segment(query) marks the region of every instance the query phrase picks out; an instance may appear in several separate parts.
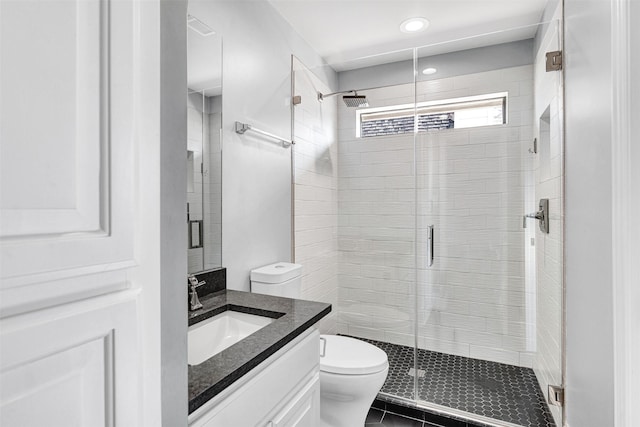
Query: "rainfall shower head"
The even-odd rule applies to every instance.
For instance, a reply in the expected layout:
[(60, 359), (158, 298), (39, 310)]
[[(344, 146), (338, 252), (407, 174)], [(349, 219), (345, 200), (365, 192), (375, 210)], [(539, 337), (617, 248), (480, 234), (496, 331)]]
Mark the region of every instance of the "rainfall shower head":
[(343, 96), (343, 101), (346, 105), (348, 107), (368, 107), (369, 105), (365, 95), (360, 95), (354, 94), (356, 95), (347, 95)]
[(342, 97), (343, 101), (347, 107), (353, 108), (362, 107), (368, 107), (369, 105), (365, 95), (358, 95), (355, 90), (350, 90), (348, 91), (344, 91), (327, 94), (323, 95), (322, 93), (318, 92), (318, 100), (322, 102), (325, 98), (340, 94), (348, 93), (352, 93), (355, 95), (345, 95)]

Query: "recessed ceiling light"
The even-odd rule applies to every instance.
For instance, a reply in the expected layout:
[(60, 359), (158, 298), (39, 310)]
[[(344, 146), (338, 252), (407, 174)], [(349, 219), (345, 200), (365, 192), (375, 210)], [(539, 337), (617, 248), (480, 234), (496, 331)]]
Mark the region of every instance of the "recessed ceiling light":
[(437, 70), (436, 68), (428, 67), (430, 68), (426, 68), (421, 72), (425, 75), (429, 75), (434, 74), (438, 71)]
[(423, 31), (428, 27), (429, 23), (427, 19), (420, 17), (416, 17), (414, 18), (410, 18), (402, 22), (400, 26), (400, 30), (405, 33), (414, 33), (418, 32)]

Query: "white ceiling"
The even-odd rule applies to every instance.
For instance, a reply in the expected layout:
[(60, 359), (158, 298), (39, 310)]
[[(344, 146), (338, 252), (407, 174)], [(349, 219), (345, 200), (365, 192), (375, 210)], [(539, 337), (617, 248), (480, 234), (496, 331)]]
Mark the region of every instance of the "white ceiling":
[[(430, 55), (531, 38), (535, 33), (537, 24), (542, 16), (547, 0), (268, 0), (292, 26), (336, 71), (340, 71), (410, 58), (412, 56), (396, 51), (423, 46), (431, 46), (420, 51), (420, 56)], [(410, 17), (423, 17), (429, 20), (430, 24), (426, 31), (415, 34), (406, 34), (399, 30), (400, 23)], [(474, 37), (483, 34), (488, 35), (480, 38)]]

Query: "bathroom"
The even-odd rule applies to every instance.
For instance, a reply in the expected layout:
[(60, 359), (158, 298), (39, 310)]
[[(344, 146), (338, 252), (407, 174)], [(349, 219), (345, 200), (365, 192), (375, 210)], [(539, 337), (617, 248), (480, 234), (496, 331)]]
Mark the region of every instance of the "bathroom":
[[(522, 215), (538, 212), (541, 196), (532, 184), (539, 161), (559, 131), (565, 196), (550, 224), (550, 234), (565, 226), (557, 247), (546, 246), (560, 261), (561, 307), (551, 313), (564, 327), (553, 336), (559, 347), (566, 406), (551, 409), (558, 426), (634, 426), (639, 413), (630, 400), (640, 384), (630, 366), (638, 350), (634, 306), (638, 268), (631, 263), (638, 250), (636, 217), (637, 148), (628, 143), (636, 133), (637, 93), (628, 78), (638, 68), (637, 32), (628, 24), (639, 16), (635, 2), (569, 0), (543, 3), (540, 28), (491, 52), (487, 28), (470, 28), (462, 37), (478, 41), (475, 60), (454, 59), (453, 38), (432, 39), (439, 22), (409, 1), (403, 18), (423, 15), (432, 21), (421, 36), (403, 35), (396, 21), (387, 23), (404, 40), (417, 37), (410, 47), (377, 39), (361, 64), (349, 64), (349, 51), (319, 52), (282, 15), (313, 12), (305, 2), (250, 1), (78, 2), (78, 10), (50, 2), (35, 3), (3, 2), (0, 7), (3, 32), (2, 60), (2, 219), (2, 382), (7, 385), (0, 418), (4, 426), (24, 415), (35, 425), (104, 425), (187, 425), (187, 273), (200, 270), (189, 253), (212, 250), (214, 261), (201, 269), (224, 266), (228, 290), (250, 291), (250, 270), (283, 260), (302, 264), (302, 299), (332, 304), (331, 312), (318, 324), (322, 333), (347, 335), (410, 348), (414, 372), (406, 377), (411, 403), (425, 407), (421, 387), (431, 374), (417, 364), (421, 350), (529, 367), (541, 341), (532, 327), (550, 319), (537, 313), (532, 263), (531, 238), (544, 238), (534, 218), (522, 229)], [(345, 107), (340, 93), (319, 103), (316, 94), (355, 90), (367, 98), (371, 110), (448, 100), (508, 92), (502, 125), (519, 127), (516, 141), (523, 150), (507, 154), (505, 182), (489, 161), (482, 170), (472, 170), (473, 149), (439, 150), (444, 141), (460, 148), (460, 138), (481, 139), (484, 153), (512, 141), (513, 129), (496, 136), (490, 128), (450, 129), (397, 136), (372, 136), (368, 152), (354, 134), (358, 108)], [(198, 151), (188, 140), (187, 88), (187, 13), (215, 30), (221, 50), (222, 99), (219, 106), (208, 104), (200, 109), (222, 114), (208, 121), (209, 152), (209, 176), (219, 173), (199, 202), (183, 190), (205, 185), (197, 179)], [(537, 33), (560, 35), (554, 42), (563, 53), (563, 71), (537, 72)], [(501, 347), (493, 344), (497, 334), (470, 337), (459, 312), (484, 309), (494, 314), (492, 324), (501, 331)], [(539, 76), (562, 75), (551, 86), (562, 99), (548, 110), (535, 107)], [(59, 113), (42, 118), (44, 127), (29, 126), (21, 112), (23, 99), (42, 99), (42, 107)], [(506, 312), (500, 313), (464, 282), (483, 276)], [(236, 120), (296, 143), (288, 148), (251, 131), (236, 133)], [(86, 44), (74, 44), (75, 34), (51, 23), (74, 22), (76, 14), (83, 14), (76, 30), (89, 36)], [(477, 93), (454, 91), (464, 75), (482, 76)], [(481, 252), (484, 241), (493, 243), (491, 255), (505, 254), (507, 263), (488, 262)], [(29, 19), (57, 36), (50, 41), (19, 23)], [(422, 58), (441, 59), (436, 75), (423, 74)], [(479, 186), (498, 185), (504, 197), (480, 197)], [(52, 365), (60, 373), (34, 382), (31, 369), (49, 372)], [(520, 101), (530, 103), (530, 124), (515, 109)], [(83, 59), (70, 67), (61, 45)], [(528, 26), (502, 19), (504, 33)], [(518, 232), (515, 243), (497, 227), (505, 225)], [(76, 391), (88, 381), (99, 385), (83, 396)], [(65, 410), (27, 411), (35, 403)], [(450, 63), (466, 70), (464, 74), (445, 74)], [(63, 124), (79, 120), (74, 139)], [(32, 143), (21, 145), (6, 143), (17, 135)], [(462, 170), (469, 174), (462, 187), (454, 175)], [(363, 11), (358, 24), (376, 28)], [(75, 201), (80, 215), (61, 212)], [(520, 247), (520, 252), (498, 247), (505, 241)], [(461, 217), (449, 209), (449, 201), (467, 213)], [(28, 174), (20, 165), (27, 155), (32, 163)], [(612, 62), (601, 63), (602, 52), (610, 52)], [(205, 204), (216, 229), (205, 222)], [(526, 44), (529, 61), (518, 62)], [(357, 9), (367, 2), (343, 2)], [(470, 213), (480, 208), (481, 224)], [(94, 142), (84, 149), (75, 139)], [(387, 397), (404, 397), (395, 389)], [(53, 135), (57, 144), (42, 143)], [(389, 138), (401, 146), (388, 148)], [(223, 165), (216, 172), (212, 158)]]

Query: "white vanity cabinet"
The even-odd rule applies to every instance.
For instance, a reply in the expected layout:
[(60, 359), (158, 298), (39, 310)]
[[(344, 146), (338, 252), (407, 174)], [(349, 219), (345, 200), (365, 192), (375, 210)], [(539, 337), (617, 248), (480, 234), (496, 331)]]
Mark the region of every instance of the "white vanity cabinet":
[(320, 422), (319, 343), (319, 333), (316, 328), (311, 328), (256, 367), (242, 378), (191, 414), (189, 418), (189, 427), (317, 427)]

